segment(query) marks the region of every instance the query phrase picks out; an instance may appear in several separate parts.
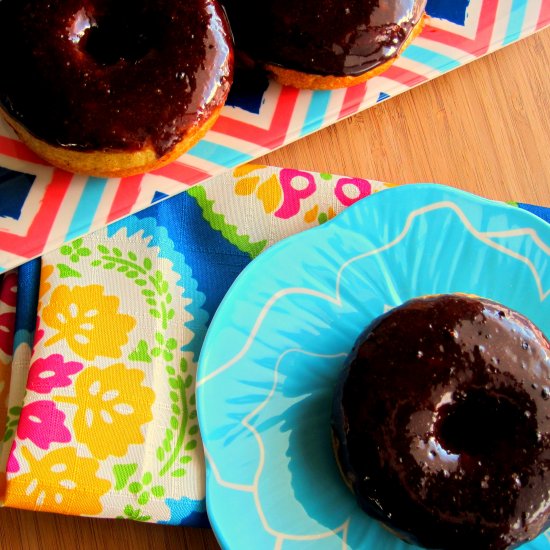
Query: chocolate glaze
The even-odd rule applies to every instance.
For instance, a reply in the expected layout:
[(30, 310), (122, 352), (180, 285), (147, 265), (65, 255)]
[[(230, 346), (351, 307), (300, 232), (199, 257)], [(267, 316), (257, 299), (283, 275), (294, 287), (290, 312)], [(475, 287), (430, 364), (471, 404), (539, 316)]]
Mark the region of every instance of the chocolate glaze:
[(52, 144), (80, 150), (115, 150), (132, 151), (151, 144), (159, 157), (170, 151), (192, 127), (209, 117), (212, 111), (223, 104), (231, 83), (233, 62), (232, 41), (224, 11), (215, 0), (30, 0), (1, 0), (0, 8), (0, 105), (34, 135)]
[(445, 295), (413, 300), (375, 320), (357, 341), (334, 401), (333, 428), (339, 464), (362, 507), (408, 541), (430, 548), (470, 548), (501, 549), (515, 546), (534, 537), (548, 526), (550, 513), (550, 344), (540, 331), (521, 315), (493, 302), (459, 295)]
[(380, 2), (376, 0), (262, 0), (252, 3), (242, 0), (221, 0), (227, 10), (235, 38), (236, 48), (261, 64), (273, 64), (307, 73), (340, 76), (361, 74), (398, 55), (400, 48), (424, 12), (426, 0), (397, 0)]

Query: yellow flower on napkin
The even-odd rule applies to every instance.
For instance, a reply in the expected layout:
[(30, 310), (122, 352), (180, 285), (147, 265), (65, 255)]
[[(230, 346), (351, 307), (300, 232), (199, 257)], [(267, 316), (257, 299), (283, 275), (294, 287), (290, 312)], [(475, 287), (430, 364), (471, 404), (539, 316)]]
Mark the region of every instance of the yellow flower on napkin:
[(28, 462), (29, 472), (12, 477), (8, 481), (9, 489), (6, 493), (5, 505), (17, 508), (55, 512), (74, 515), (95, 515), (101, 513), (103, 509), (100, 499), (111, 487), (111, 483), (96, 476), (99, 466), (99, 462), (93, 458), (77, 457), (75, 448), (67, 446), (50, 452), (39, 458), (35, 458), (26, 447), (21, 447), (21, 455)]
[(236, 179), (235, 188), (235, 194), (241, 196), (251, 195), (255, 193), (258, 199), (262, 202), (264, 210), (267, 214), (274, 212), (280, 204), (283, 195), (281, 187), (277, 174), (271, 174), (263, 182), (258, 175), (250, 175), (253, 171), (264, 168), (264, 166), (248, 164), (240, 167), (235, 170), (233, 174)]
[(91, 366), (82, 371), (74, 383), (75, 396), (55, 396), (54, 401), (74, 404), (77, 408), (73, 428), (75, 437), (78, 441), (87, 445), (93, 456), (101, 460), (110, 456), (124, 456), (130, 444), (142, 444), (145, 440), (140, 426), (152, 420), (152, 405), (156, 395), (150, 388), (141, 385), (145, 375), (141, 370), (128, 368), (123, 364), (115, 364), (104, 369)]
[(120, 301), (117, 296), (107, 296), (103, 293), (104, 289), (101, 285), (76, 286), (71, 289), (65, 285), (59, 285), (52, 293), (49, 303), (43, 310), (42, 319), (50, 327), (58, 332), (47, 340), (44, 345), (49, 346), (63, 339), (74, 353), (87, 360), (92, 360), (99, 356), (118, 358), (122, 356), (121, 347), (127, 343), (129, 332), (136, 326), (136, 320), (131, 316), (117, 312)]
[(43, 306), (43, 298), (50, 289), (52, 285), (48, 280), (54, 271), (54, 266), (49, 264), (44, 264), (41, 268), (38, 302), (37, 311), (40, 312)]

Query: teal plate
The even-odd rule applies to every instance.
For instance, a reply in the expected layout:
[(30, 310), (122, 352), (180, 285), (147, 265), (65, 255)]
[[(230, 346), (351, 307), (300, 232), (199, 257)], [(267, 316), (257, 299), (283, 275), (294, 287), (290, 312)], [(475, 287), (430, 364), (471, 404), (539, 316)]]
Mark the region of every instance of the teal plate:
[[(550, 336), (550, 225), (516, 207), (483, 199), (451, 188), (428, 184), (403, 186), (381, 192), (356, 203), (327, 224), (286, 239), (259, 256), (237, 279), (213, 319), (201, 354), (197, 386), (199, 418), (207, 462), (207, 507), (212, 524), (221, 546), (233, 549), (339, 549), (344, 548), (411, 549), (358, 509), (354, 497), (342, 481), (331, 448), (330, 417), (332, 393), (344, 361), (357, 336), (373, 318), (415, 296), (453, 292), (471, 293), (495, 300), (523, 313)], [(529, 550), (550, 548), (550, 540), (544, 534), (524, 547)]]

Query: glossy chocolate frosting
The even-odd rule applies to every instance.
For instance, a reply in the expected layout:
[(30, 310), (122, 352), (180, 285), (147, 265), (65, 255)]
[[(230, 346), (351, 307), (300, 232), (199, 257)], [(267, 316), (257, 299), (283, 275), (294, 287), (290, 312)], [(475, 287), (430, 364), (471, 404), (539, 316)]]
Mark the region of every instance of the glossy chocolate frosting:
[(263, 64), (272, 64), (312, 74), (340, 76), (359, 75), (398, 55), (400, 48), (424, 12), (426, 0), (398, 0), (390, 1), (368, 0), (261, 0), (252, 3), (244, 0), (221, 0), (227, 9), (235, 39), (236, 48), (254, 60)]
[(223, 104), (231, 83), (233, 62), (231, 37), (224, 11), (215, 0), (37, 0), (0, 0), (0, 105), (35, 136), (52, 144), (80, 150), (115, 150), (132, 151), (151, 144), (159, 157), (171, 150), (192, 127), (209, 117), (212, 111)]
[(515, 546), (534, 537), (548, 526), (550, 509), (550, 343), (524, 316), (493, 302), (460, 295), (443, 295), (413, 300), (375, 320), (357, 341), (334, 401), (333, 427), (338, 460), (342, 471), (364, 509), (410, 542), (430, 548), (468, 548), (501, 549)]

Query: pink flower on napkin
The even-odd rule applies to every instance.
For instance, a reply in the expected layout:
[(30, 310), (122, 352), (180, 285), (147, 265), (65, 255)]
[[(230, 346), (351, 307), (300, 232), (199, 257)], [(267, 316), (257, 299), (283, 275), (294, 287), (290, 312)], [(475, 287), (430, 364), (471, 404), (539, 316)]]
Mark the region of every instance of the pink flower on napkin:
[(17, 299), (17, 286), (18, 278), (16, 272), (11, 272), (6, 274), (1, 282), (0, 287), (0, 302), (4, 302), (6, 304), (11, 307), (15, 307)]
[(53, 388), (65, 387), (71, 385), (72, 381), (69, 377), (81, 371), (83, 367), (82, 363), (71, 361), (65, 362), (63, 356), (59, 354), (54, 354), (44, 358), (39, 358), (32, 363), (28, 377), (27, 384), (27, 389), (39, 393), (45, 394), (51, 392)]
[(37, 327), (35, 334), (34, 341), (34, 345), (35, 345), (40, 342), (40, 341), (43, 337), (45, 333), (45, 330), (41, 328), (38, 327), (38, 324)]
[(51, 443), (57, 442), (64, 443), (71, 441), (71, 432), (64, 426), (65, 414), (57, 408), (53, 402), (43, 400), (31, 403), (23, 407), (20, 418), (17, 430), (17, 434), (20, 439), (29, 439), (36, 445), (42, 449), (48, 449)]
[(337, 183), (334, 192), (336, 197), (344, 206), (348, 206), (369, 195), (372, 193), (372, 187), (370, 181), (360, 178), (341, 177)]
[(19, 462), (18, 461), (15, 455), (16, 443), (15, 441), (12, 446), (8, 460), (6, 466), (6, 472), (9, 473), (15, 473), (19, 472), (20, 468)]
[(14, 331), (15, 317), (15, 313), (11, 312), (0, 314), (0, 348), (4, 353), (8, 355), (12, 355), (13, 351)]
[(36, 349), (36, 345), (41, 341), (45, 333), (45, 331), (41, 326), (41, 319), (39, 315), (37, 315), (34, 335), (34, 339), (33, 348)]
[(288, 219), (296, 215), (300, 212), (300, 208), (301, 202), (315, 193), (317, 186), (313, 174), (295, 169), (282, 169), (279, 174), (280, 185), (283, 191), (283, 202), (274, 215), (283, 219)]

